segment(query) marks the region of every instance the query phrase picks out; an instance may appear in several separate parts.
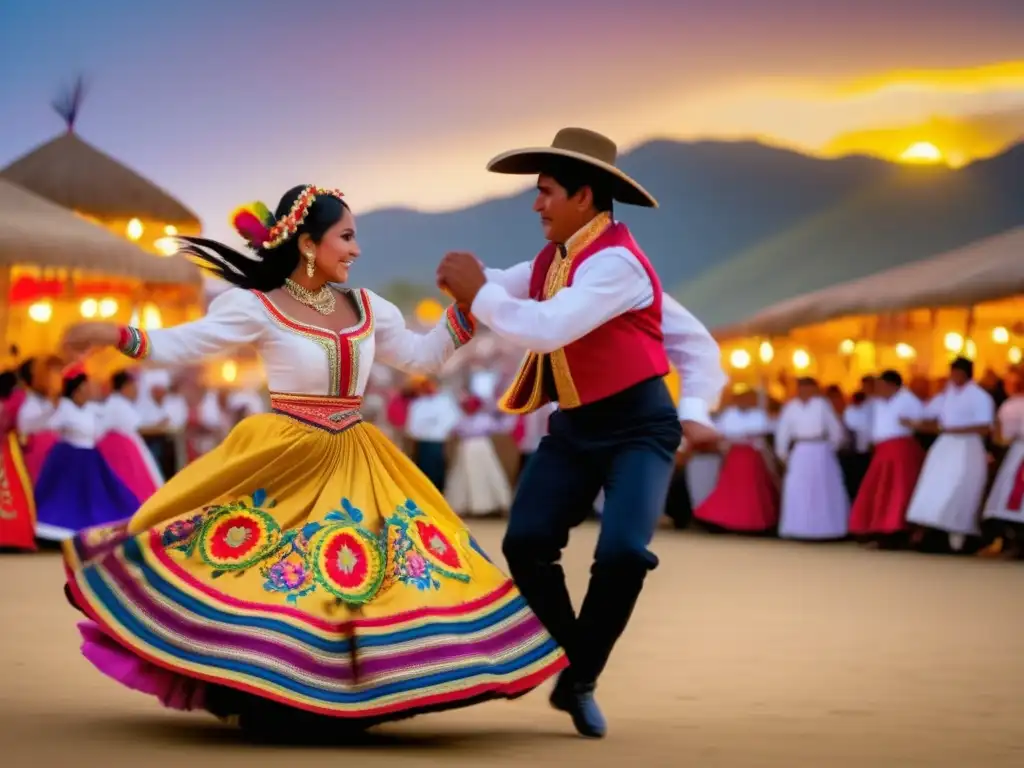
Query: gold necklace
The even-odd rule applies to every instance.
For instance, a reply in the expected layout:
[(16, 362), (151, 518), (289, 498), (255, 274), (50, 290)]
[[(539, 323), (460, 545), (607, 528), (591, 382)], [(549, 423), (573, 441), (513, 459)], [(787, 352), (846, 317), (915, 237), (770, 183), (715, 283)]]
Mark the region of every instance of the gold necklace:
[(326, 283), (317, 291), (312, 291), (300, 285), (288, 277), (285, 282), (285, 289), (298, 302), (313, 309), (324, 316), (332, 313), (336, 306), (336, 297), (334, 293)]

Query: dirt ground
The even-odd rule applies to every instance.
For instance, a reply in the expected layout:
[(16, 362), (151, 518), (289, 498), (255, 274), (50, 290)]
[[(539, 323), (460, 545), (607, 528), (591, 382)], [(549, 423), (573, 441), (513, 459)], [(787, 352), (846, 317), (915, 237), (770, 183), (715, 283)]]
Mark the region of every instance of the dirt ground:
[[(77, 615), (64, 601), (57, 554), (0, 555), (0, 763), (7, 768), (34, 766), (206, 766), (255, 768), (300, 762), (303, 768), (345, 765), (338, 760), (389, 766), (623, 765), (630, 761), (642, 766), (871, 768), (925, 766), (995, 768), (1024, 765), (1024, 568), (1021, 564), (866, 551), (850, 545), (805, 545), (662, 531), (654, 544), (661, 560), (599, 689), (599, 699), (611, 724), (603, 742), (576, 738), (566, 717), (547, 708), (545, 689), (515, 702), (498, 702), (387, 726), (360, 745), (310, 748), (251, 746), (211, 718), (163, 711), (153, 698), (122, 689), (96, 672), (78, 653)], [(582, 595), (596, 528), (578, 530), (567, 558), (575, 595)], [(484, 546), (498, 554), (502, 524), (490, 522), (474, 525)]]

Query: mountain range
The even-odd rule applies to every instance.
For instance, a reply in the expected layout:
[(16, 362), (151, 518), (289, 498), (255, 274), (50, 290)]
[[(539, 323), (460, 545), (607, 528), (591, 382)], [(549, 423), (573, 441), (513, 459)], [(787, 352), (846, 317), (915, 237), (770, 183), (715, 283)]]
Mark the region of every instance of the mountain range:
[[(1024, 223), (1024, 144), (1015, 145), (1000, 155), (959, 168), (901, 165), (858, 155), (829, 161), (753, 142), (679, 142), (659, 140), (641, 145), (621, 158), (620, 165), (659, 199), (659, 210), (620, 207), (615, 214), (630, 226), (669, 291), (711, 327), (733, 323), (777, 301), (955, 248)], [(537, 219), (531, 208), (532, 190), (449, 212), (426, 213), (403, 209), (383, 209), (360, 216), (360, 240), (366, 257), (360, 265), (360, 281), (401, 301), (431, 290), (436, 263), (447, 250), (471, 250), (490, 266), (503, 267), (532, 258), (543, 244)]]

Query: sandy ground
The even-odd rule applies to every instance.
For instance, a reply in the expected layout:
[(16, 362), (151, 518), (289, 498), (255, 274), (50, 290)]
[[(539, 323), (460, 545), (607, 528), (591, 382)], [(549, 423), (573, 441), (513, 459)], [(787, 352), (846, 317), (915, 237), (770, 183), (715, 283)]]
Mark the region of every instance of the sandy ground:
[[(598, 696), (610, 721), (610, 735), (600, 743), (575, 737), (566, 717), (547, 708), (545, 689), (519, 701), (491, 703), (466, 710), (424, 717), (381, 729), (366, 743), (354, 746), (294, 748), (242, 744), (236, 733), (205, 716), (165, 712), (152, 698), (125, 690), (100, 675), (77, 653), (76, 614), (63, 600), (61, 567), (55, 553), (0, 556), (0, 766), (87, 766), (276, 766), (300, 760), (303, 768), (345, 765), (338, 760), (388, 766), (623, 765), (628, 761), (645, 766), (776, 766), (813, 768), (944, 766), (991, 768), (1024, 766), (1024, 568), (1020, 564), (864, 551), (849, 545), (807, 545), (662, 532), (654, 545), (662, 560), (603, 680)], [(596, 528), (578, 530), (567, 557), (575, 595), (581, 595)], [(500, 523), (475, 525), (483, 545), (498, 553)]]

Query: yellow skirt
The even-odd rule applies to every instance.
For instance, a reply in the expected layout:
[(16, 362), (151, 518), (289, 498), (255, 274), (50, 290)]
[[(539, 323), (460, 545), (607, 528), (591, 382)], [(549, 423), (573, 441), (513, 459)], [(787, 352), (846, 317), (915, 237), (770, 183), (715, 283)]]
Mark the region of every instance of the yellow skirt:
[[(155, 694), (172, 707), (166, 675), (193, 686), (213, 685), (320, 714), (380, 720), (526, 693), (567, 665), (565, 657), (504, 573), (490, 560), (429, 480), (373, 426), (359, 422), (357, 399), (274, 396), (274, 413), (250, 417), (238, 425), (221, 445), (174, 476), (125, 524), (88, 530), (64, 544), (69, 597), (92, 621), (83, 651), (102, 670), (129, 686)], [(111, 659), (111, 648), (95, 649), (97, 629), (117, 651), (137, 662), (129, 674), (124, 660)], [(165, 682), (140, 682), (148, 667)]]

